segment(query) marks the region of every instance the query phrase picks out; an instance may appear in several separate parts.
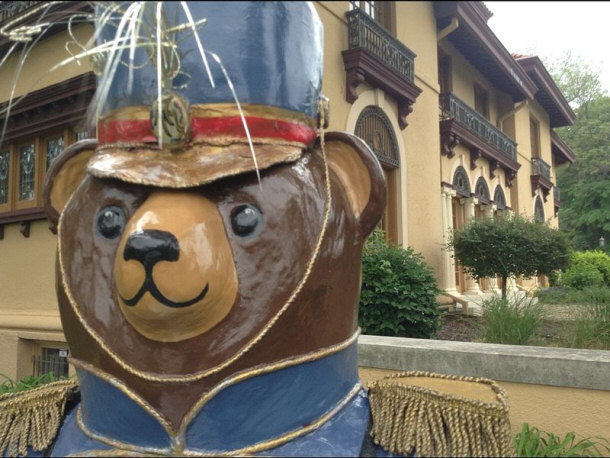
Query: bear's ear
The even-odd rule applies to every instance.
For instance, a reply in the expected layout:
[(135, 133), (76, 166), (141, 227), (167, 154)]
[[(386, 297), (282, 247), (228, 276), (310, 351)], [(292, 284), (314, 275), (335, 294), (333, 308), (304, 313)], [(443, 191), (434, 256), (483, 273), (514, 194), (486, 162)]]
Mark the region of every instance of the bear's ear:
[(50, 229), (54, 232), (62, 210), (77, 187), (84, 178), (86, 174), (86, 166), (88, 161), (94, 152), (97, 146), (97, 140), (93, 139), (88, 139), (74, 143), (64, 150), (53, 162), (46, 175), (43, 194), (45, 212), (51, 223)]
[(359, 221), (359, 234), (363, 240), (368, 236), (379, 222), (384, 212), (386, 201), (386, 186), (384, 173), (377, 159), (366, 143), (356, 136), (343, 132), (327, 132), (325, 136), (325, 146), (329, 168), (336, 175), (344, 190), (354, 215)]

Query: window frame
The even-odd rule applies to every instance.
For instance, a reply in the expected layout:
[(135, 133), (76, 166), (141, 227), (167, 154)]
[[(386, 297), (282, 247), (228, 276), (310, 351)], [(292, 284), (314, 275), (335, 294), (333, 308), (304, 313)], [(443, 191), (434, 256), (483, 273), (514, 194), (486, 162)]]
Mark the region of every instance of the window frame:
[[(7, 217), (9, 218), (16, 214), (38, 210), (42, 212), (43, 199), (42, 192), (47, 171), (48, 140), (61, 138), (63, 142), (62, 151), (68, 146), (76, 141), (79, 130), (74, 126), (68, 126), (45, 130), (30, 136), (15, 139), (1, 146), (0, 151), (9, 151), (8, 195), (7, 204), (0, 204), (0, 225), (3, 224), (2, 220)], [(21, 172), (20, 157), (21, 147), (34, 144), (34, 198), (22, 201), (19, 197), (21, 181), (20, 172)]]

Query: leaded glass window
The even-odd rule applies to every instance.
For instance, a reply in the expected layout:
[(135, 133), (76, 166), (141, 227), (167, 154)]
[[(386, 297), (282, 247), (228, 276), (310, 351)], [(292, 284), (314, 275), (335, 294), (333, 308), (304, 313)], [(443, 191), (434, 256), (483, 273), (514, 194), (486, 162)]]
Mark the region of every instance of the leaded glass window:
[(479, 178), (476, 183), (475, 188), (475, 195), (479, 201), (485, 204), (490, 204), (490, 195), (489, 190), (484, 178), (480, 177)]
[(9, 151), (2, 151), (0, 154), (0, 205), (6, 204), (8, 203), (9, 183)]
[(85, 139), (89, 138), (88, 131), (84, 130), (76, 133), (76, 141), (84, 140)]
[(33, 200), (35, 193), (35, 146), (32, 142), (31, 144), (24, 145), (19, 148), (19, 200), (25, 201), (26, 200)]
[(47, 139), (46, 144), (46, 170), (49, 170), (50, 166), (53, 161), (61, 152), (64, 148), (64, 140), (63, 136), (58, 136), (58, 137)]
[(494, 193), (494, 202), (496, 205), (497, 209), (501, 210), (505, 210), (506, 208), (506, 202), (505, 198), (504, 193), (501, 187), (498, 185), (495, 190)]
[(454, 188), (458, 194), (462, 196), (467, 198), (471, 197), (471, 190), (469, 181), (467, 173), (463, 167), (459, 166), (456, 170), (454, 174), (453, 183)]
[(385, 114), (380, 108), (373, 106), (368, 106), (361, 112), (356, 123), (355, 130), (355, 135), (363, 139), (376, 155), (381, 164), (391, 168), (398, 168), (400, 165), (397, 141), (391, 123)]

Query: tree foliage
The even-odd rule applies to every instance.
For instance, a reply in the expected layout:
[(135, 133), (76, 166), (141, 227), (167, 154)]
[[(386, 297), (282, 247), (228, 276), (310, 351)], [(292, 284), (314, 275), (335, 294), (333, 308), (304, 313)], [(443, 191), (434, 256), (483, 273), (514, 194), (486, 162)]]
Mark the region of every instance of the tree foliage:
[(600, 71), (594, 69), (589, 65), (580, 57), (574, 56), (569, 50), (560, 60), (546, 64), (555, 82), (561, 90), (568, 103), (574, 108), (584, 108), (585, 110), (589, 103), (602, 97), (605, 93), (600, 78)]
[(526, 277), (543, 274), (548, 274), (567, 265), (570, 253), (570, 246), (567, 237), (558, 231), (542, 224), (520, 216), (514, 216), (495, 220), (488, 218), (476, 219), (463, 228), (454, 230), (448, 242), (447, 248), (454, 250), (454, 257), (473, 278), (502, 276), (502, 297), (506, 299), (506, 282), (508, 277), (522, 275)]
[(572, 240), (574, 247), (579, 250), (594, 249), (598, 247), (600, 237), (610, 241), (610, 99), (602, 88), (598, 73), (579, 59), (574, 59), (568, 53), (563, 60), (549, 66), (554, 79), (561, 90), (574, 107), (577, 116), (573, 125), (557, 129), (558, 133), (574, 152), (576, 157), (574, 164), (559, 170), (557, 176), (558, 185), (561, 191), (560, 229), (567, 232)]

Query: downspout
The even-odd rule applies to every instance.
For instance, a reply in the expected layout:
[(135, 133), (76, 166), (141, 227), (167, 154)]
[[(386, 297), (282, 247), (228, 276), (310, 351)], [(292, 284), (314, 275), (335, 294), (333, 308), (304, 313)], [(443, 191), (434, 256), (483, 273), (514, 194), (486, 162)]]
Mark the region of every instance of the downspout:
[(502, 131), (503, 131), (502, 127), (502, 123), (509, 117), (516, 114), (521, 109), (529, 104), (528, 100), (527, 99), (513, 106), (513, 108), (497, 120), (497, 127)]
[(441, 30), (437, 32), (437, 42), (439, 42), (448, 35), (454, 31), (459, 27), (459, 22), (457, 16), (453, 16), (450, 23), (446, 27)]

